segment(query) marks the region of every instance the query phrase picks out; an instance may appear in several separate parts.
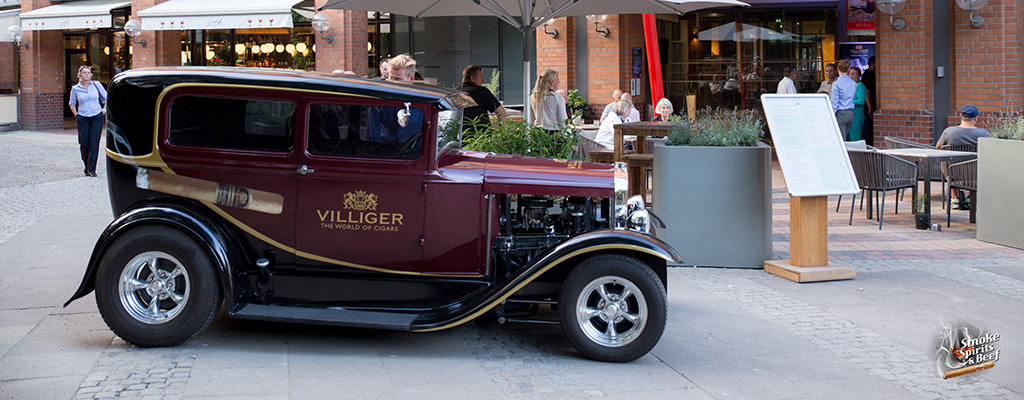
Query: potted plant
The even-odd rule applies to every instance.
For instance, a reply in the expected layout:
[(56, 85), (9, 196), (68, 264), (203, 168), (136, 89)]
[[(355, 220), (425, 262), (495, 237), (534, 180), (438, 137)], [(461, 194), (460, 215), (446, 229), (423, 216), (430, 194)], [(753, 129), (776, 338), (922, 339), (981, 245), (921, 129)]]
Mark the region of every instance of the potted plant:
[(679, 121), (665, 145), (654, 147), (654, 166), (653, 209), (665, 222), (668, 228), (658, 230), (658, 236), (685, 255), (685, 265), (728, 267), (763, 268), (764, 261), (772, 259), (771, 148), (760, 141), (765, 125), (760, 115), (754, 111), (733, 111), (704, 109), (692, 122)]
[(977, 196), (976, 213), (977, 239), (988, 242), (1024, 249), (1024, 208), (1020, 208), (1020, 199), (1024, 198), (1024, 177), (1019, 171), (1024, 170), (1024, 114), (1016, 113), (1003, 116), (987, 124), (992, 138), (980, 138), (978, 143)]
[(696, 108), (697, 102), (698, 84), (695, 82), (691, 82), (686, 85), (686, 99), (687, 113), (689, 120), (693, 121), (696, 117)]
[(930, 213), (925, 211), (925, 207), (927, 196), (923, 194), (918, 195), (914, 200), (913, 198), (912, 211), (915, 217), (915, 223), (916, 229), (923, 230), (929, 229), (930, 225)]
[(578, 94), (578, 90), (574, 89), (567, 92), (568, 94), (566, 104), (569, 109), (569, 114), (573, 119), (574, 125), (582, 125), (583, 121), (590, 115), (590, 105), (588, 101)]

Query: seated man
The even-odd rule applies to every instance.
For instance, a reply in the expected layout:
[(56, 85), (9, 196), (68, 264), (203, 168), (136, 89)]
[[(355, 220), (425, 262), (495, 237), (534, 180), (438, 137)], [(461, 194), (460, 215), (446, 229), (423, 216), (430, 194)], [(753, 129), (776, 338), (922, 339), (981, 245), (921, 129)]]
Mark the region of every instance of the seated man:
[[(936, 145), (938, 149), (945, 145), (970, 145), (977, 146), (979, 137), (990, 137), (989, 133), (986, 129), (976, 127), (976, 120), (980, 113), (979, 109), (973, 105), (965, 105), (960, 111), (961, 123), (956, 126), (946, 128), (941, 135)], [(951, 204), (958, 209), (969, 209), (970, 206), (968, 200), (963, 198), (958, 190), (953, 190), (950, 197), (954, 197)]]

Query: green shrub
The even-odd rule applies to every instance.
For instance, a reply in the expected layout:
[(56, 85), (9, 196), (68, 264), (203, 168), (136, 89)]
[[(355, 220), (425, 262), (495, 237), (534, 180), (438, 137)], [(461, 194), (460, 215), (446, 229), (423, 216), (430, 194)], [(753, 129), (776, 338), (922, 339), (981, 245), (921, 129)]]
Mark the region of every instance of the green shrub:
[[(495, 128), (484, 132), (479, 132), (475, 135), (464, 137), (463, 146), (467, 150), (505, 154), (564, 159), (575, 159), (573, 147), (577, 140), (571, 128), (550, 132), (533, 125), (525, 121), (504, 121), (497, 123)], [(568, 126), (568, 122), (563, 125)]]
[(693, 122), (688, 122), (678, 116), (672, 115), (672, 121), (681, 124), (670, 133), (666, 144), (675, 146), (680, 145), (730, 147), (748, 147), (757, 146), (763, 131), (764, 123), (759, 114), (752, 110), (733, 111), (719, 110), (714, 111), (705, 110), (700, 112)]
[(489, 82), (481, 85), (489, 90), (493, 94), (495, 98), (499, 98), (500, 76), (500, 72), (498, 69), (492, 70)]
[(1017, 140), (1024, 140), (1024, 115), (1018, 114), (1013, 114), (997, 118), (989, 124), (989, 129), (990, 133), (993, 138)]

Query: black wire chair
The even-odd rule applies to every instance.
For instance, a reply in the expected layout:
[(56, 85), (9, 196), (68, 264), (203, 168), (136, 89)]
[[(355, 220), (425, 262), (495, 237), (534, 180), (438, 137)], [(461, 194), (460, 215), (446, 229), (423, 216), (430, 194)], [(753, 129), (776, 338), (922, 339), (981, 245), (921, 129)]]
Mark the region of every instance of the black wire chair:
[[(944, 177), (942, 189), (943, 191), (943, 208), (948, 209), (951, 204), (953, 198), (950, 194), (950, 189), (947, 189), (949, 180), (948, 175), (948, 161), (939, 163), (942, 175)], [(939, 147), (940, 150), (969, 152), (977, 153), (977, 145), (944, 145)]]
[[(877, 208), (880, 231), (884, 220), (884, 210), (886, 193), (891, 190), (896, 190), (910, 188), (915, 198), (917, 190), (917, 165), (913, 163), (888, 154), (873, 151), (857, 150), (850, 149), (848, 152), (855, 175), (862, 191), (881, 192), (880, 200), (876, 198), (876, 204), (881, 203)], [(856, 201), (856, 194), (851, 209), (849, 224), (851, 225)], [(895, 209), (897, 214), (899, 201), (897, 200)]]
[[(976, 192), (977, 194), (977, 159), (951, 164), (948, 167), (948, 172), (949, 184), (951, 189), (959, 189), (969, 191), (971, 201), (969, 215), (969, 223), (975, 223), (977, 203)], [(950, 226), (951, 207), (947, 207), (947, 227)]]

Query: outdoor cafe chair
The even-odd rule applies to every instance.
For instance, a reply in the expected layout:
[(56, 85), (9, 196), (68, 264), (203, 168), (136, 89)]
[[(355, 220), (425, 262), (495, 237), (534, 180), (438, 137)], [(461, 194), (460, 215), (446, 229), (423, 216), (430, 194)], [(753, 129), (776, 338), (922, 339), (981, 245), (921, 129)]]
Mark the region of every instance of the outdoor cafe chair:
[(579, 147), (582, 159), (594, 162), (604, 162), (608, 163), (612, 162), (613, 156), (613, 151), (605, 148), (593, 139), (597, 132), (596, 130), (583, 130), (579, 137), (580, 142)]
[[(947, 189), (949, 180), (948, 169), (949, 162), (939, 162), (942, 175), (944, 178), (942, 183), (943, 203), (943, 208), (948, 208), (953, 199), (950, 195), (950, 189)], [(939, 147), (940, 150), (969, 152), (977, 153), (977, 145), (944, 145)]]
[[(874, 192), (881, 192), (880, 206), (876, 207), (878, 213), (879, 229), (881, 230), (884, 217), (884, 204), (887, 191), (909, 188), (914, 189), (917, 184), (917, 165), (913, 163), (888, 154), (873, 151), (849, 149), (848, 151), (852, 166), (860, 187), (863, 191)], [(856, 201), (856, 193), (851, 208), (849, 224), (851, 225)], [(898, 215), (898, 198), (895, 211)], [(877, 205), (880, 199), (875, 199)]]
[[(948, 167), (948, 175), (950, 188), (969, 191), (971, 201), (969, 215), (969, 223), (975, 223), (975, 219), (977, 204), (976, 194), (977, 192), (977, 159), (951, 164)], [(946, 208), (947, 214), (947, 227), (950, 227), (951, 208), (948, 204)]]
[[(865, 150), (869, 150), (873, 151), (878, 150), (874, 147), (866, 144), (865, 140), (861, 140), (857, 141), (848, 141), (844, 142), (845, 147), (848, 149)], [(839, 212), (842, 199), (842, 195), (840, 195), (837, 201), (836, 212)], [(863, 207), (863, 196), (862, 197), (861, 210)], [(863, 190), (861, 194), (863, 195)]]

